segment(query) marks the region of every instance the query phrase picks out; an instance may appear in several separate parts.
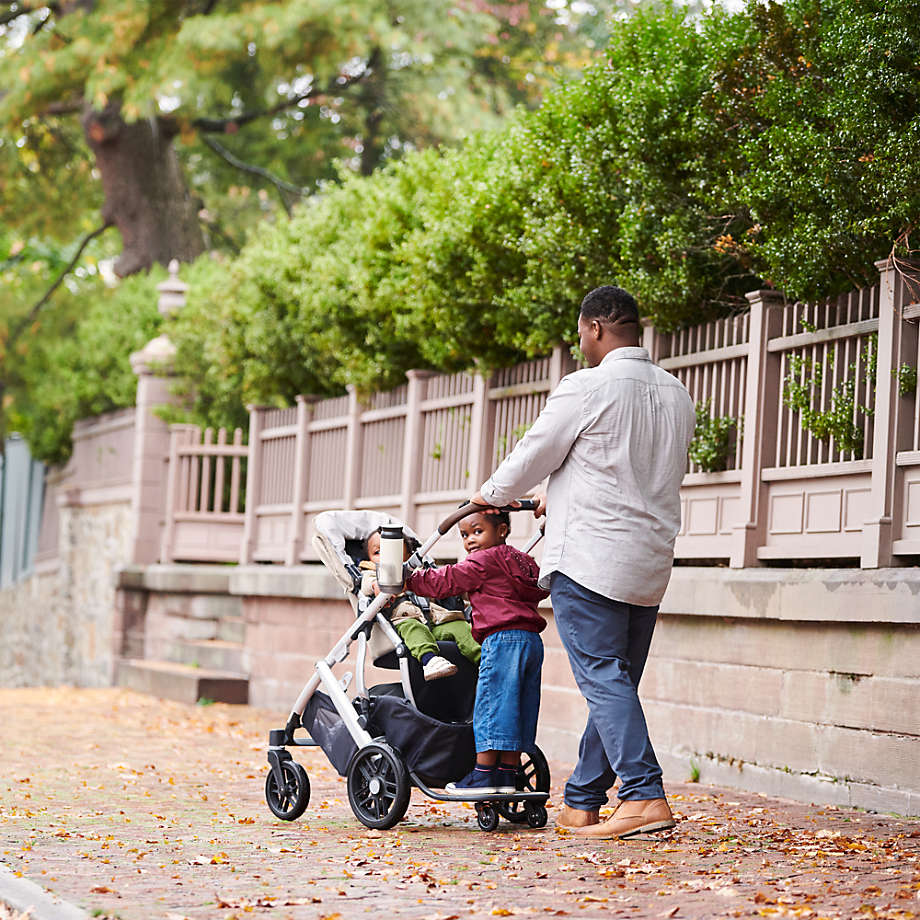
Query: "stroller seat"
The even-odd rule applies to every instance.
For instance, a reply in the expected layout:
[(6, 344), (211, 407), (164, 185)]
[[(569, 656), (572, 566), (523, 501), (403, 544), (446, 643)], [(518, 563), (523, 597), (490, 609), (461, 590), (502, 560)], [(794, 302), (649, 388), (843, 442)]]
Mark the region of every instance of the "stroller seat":
[[(417, 708), (425, 714), (444, 722), (468, 722), (472, 719), (478, 675), (478, 668), (464, 657), (455, 642), (438, 640), (437, 644), (440, 655), (457, 666), (457, 674), (432, 681), (425, 681), (421, 665), (413, 657), (409, 656), (409, 671), (411, 687)], [(394, 695), (404, 697), (402, 683), (397, 682), (377, 685), (368, 690), (371, 696)], [(395, 649), (391, 649), (373, 661), (376, 667), (386, 669), (398, 669), (399, 665)]]

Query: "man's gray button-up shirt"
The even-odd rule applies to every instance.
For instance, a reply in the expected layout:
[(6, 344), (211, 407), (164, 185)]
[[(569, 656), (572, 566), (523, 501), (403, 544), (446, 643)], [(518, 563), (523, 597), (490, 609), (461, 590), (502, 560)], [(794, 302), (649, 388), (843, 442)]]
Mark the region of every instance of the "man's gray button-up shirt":
[(498, 506), (524, 495), (549, 476), (545, 538), (539, 585), (548, 590), (552, 573), (558, 570), (589, 590), (618, 601), (645, 606), (658, 605), (668, 583), (681, 514), (679, 488), (687, 467), (687, 451), (695, 426), (694, 404), (686, 388), (672, 375), (652, 363), (644, 347), (620, 347), (607, 354), (598, 367), (581, 369), (562, 379), (531, 428), (481, 488), (481, 495)]

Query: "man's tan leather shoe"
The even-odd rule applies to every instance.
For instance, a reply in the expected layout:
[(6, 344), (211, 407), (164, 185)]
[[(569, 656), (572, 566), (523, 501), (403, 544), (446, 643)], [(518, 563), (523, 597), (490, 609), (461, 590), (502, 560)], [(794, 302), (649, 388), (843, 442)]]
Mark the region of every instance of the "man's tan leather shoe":
[(556, 820), (556, 825), (562, 827), (571, 829), (580, 828), (599, 824), (599, 812), (596, 810), (582, 810), (564, 804), (562, 813)]
[(574, 834), (595, 839), (623, 839), (642, 834), (659, 832), (673, 828), (676, 823), (665, 798), (646, 800), (631, 800), (621, 801), (613, 814), (605, 822), (574, 828)]

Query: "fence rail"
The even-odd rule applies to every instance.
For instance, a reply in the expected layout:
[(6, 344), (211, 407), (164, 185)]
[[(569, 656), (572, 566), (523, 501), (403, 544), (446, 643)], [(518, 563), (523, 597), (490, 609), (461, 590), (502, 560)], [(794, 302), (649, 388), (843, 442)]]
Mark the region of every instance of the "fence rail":
[(169, 461), (166, 498), (166, 511), (161, 552), (161, 561), (237, 561), (242, 534), (244, 494), (242, 490), (248, 453), (241, 429), (236, 429), (230, 442), (226, 429), (218, 429), (216, 440), (210, 427), (202, 433), (199, 426), (180, 424), (170, 427)]
[[(678, 560), (727, 560), (734, 566), (757, 565), (769, 560), (859, 560), (865, 567), (912, 562), (920, 552), (920, 404), (916, 392), (919, 306), (913, 281), (887, 263), (880, 263), (877, 285), (816, 303), (790, 302), (775, 291), (753, 292), (748, 312), (668, 334), (646, 327), (644, 341), (654, 360), (681, 379), (711, 424), (727, 431), (715, 472), (691, 462), (682, 487), (682, 523), (675, 550)], [(485, 478), (534, 421), (557, 382), (576, 365), (561, 346), (549, 356), (497, 371), (491, 377), (411, 371), (404, 385), (361, 401), (356, 392), (330, 399), (299, 397), (294, 408), (252, 408), (248, 449), (237, 432), (232, 445), (174, 426), (163, 558), (216, 559), (292, 564), (315, 559), (311, 544), (313, 516), (325, 509), (363, 507), (391, 511), (426, 532)], [(215, 506), (212, 495), (228, 488), (210, 465), (232, 458), (238, 482), (246, 461), (245, 505)], [(453, 536), (438, 543), (445, 557), (460, 553)]]

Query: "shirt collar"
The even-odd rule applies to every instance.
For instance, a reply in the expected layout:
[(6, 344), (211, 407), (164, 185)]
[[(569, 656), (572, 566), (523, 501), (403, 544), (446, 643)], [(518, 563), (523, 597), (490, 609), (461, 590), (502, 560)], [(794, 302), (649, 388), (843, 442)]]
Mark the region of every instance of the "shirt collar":
[(601, 364), (620, 359), (628, 359), (650, 361), (650, 356), (648, 352), (644, 347), (638, 346), (624, 346), (612, 350), (602, 359)]

